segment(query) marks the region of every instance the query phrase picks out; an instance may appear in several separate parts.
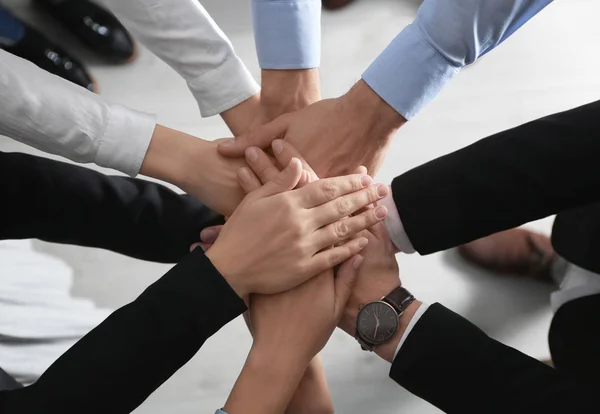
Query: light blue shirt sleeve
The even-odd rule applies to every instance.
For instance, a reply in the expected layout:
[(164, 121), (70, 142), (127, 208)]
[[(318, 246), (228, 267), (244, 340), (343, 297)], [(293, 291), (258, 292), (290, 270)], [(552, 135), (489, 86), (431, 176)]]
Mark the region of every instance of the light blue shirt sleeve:
[(362, 75), (363, 80), (385, 101), (408, 120), (414, 117), (461, 69), (500, 44), (551, 2), (553, 0), (425, 0), (419, 9), (415, 20), (400, 33)]
[(259, 64), (262, 69), (307, 69), (319, 67), (321, 51), (321, 0), (251, 0), (252, 15), (255, 40)]
[(217, 410), (215, 414), (228, 414), (220, 409), (218, 410)]

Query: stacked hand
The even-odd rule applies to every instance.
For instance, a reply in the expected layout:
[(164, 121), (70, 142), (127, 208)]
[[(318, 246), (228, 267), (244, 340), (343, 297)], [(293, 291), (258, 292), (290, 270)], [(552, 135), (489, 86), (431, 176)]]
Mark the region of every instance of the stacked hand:
[(248, 146), (257, 146), (266, 149), (274, 139), (284, 139), (295, 146), (320, 177), (327, 177), (346, 174), (355, 169), (357, 165), (365, 165), (372, 176), (376, 173), (383, 159), (387, 147), (393, 134), (406, 120), (386, 103), (363, 81), (359, 81), (356, 86), (340, 98), (322, 100), (296, 112), (286, 114), (263, 126), (222, 143), (219, 147), (219, 152), (226, 157), (240, 157)]

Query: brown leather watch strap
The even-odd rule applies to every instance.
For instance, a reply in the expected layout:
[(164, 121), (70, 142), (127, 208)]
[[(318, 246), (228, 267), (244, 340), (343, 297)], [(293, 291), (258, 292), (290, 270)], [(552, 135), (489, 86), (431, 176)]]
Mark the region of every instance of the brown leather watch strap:
[(399, 315), (416, 299), (409, 291), (402, 287), (399, 287), (395, 289), (381, 300), (390, 304), (396, 310)]

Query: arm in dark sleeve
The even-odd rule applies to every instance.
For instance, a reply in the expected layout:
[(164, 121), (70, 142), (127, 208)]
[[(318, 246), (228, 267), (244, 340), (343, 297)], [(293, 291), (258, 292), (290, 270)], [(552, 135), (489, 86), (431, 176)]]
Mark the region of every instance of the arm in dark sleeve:
[(131, 303), (116, 311), (97, 327), (79, 341), (50, 367), (37, 382), (28, 387), (0, 393), (0, 411), (4, 414), (107, 413), (115, 414), (130, 413), (174, 373), (192, 358), (207, 339), (223, 326), (246, 310), (244, 303), (236, 294), (200, 250), (196, 249)]
[(16, 239), (35, 238), (51, 242), (103, 248), (141, 259), (168, 263), (177, 262), (188, 253), (190, 244), (199, 241), (199, 232), (205, 227), (221, 223), (222, 218), (192, 197), (178, 194), (159, 184), (138, 179), (105, 175), (87, 168), (29, 155), (14, 153), (0, 153), (0, 185), (3, 195), (0, 207), (0, 239)]
[(600, 405), (594, 399), (595, 391), (579, 384), (550, 367), (514, 349), (495, 341), (470, 322), (439, 304), (434, 304), (428, 308), (411, 330), (394, 361), (390, 373), (392, 379), (412, 393), (422, 398), (447, 413), (503, 413), (583, 413), (598, 412)]
[(597, 164), (600, 151), (600, 101), (543, 118), (489, 137), (465, 148), (420, 166), (396, 178), (392, 185), (392, 193), (403, 225), (414, 248), (421, 254), (427, 254), (457, 246), (478, 238), (576, 207), (600, 200), (600, 175)]

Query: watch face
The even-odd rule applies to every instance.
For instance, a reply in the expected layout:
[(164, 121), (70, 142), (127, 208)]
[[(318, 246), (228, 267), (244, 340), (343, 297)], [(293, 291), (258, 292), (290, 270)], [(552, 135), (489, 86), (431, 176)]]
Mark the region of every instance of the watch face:
[(357, 330), (362, 338), (372, 344), (381, 344), (386, 342), (392, 338), (398, 327), (398, 315), (394, 309), (387, 303), (381, 301), (377, 301), (368, 304), (363, 307), (359, 313), (357, 323)]

